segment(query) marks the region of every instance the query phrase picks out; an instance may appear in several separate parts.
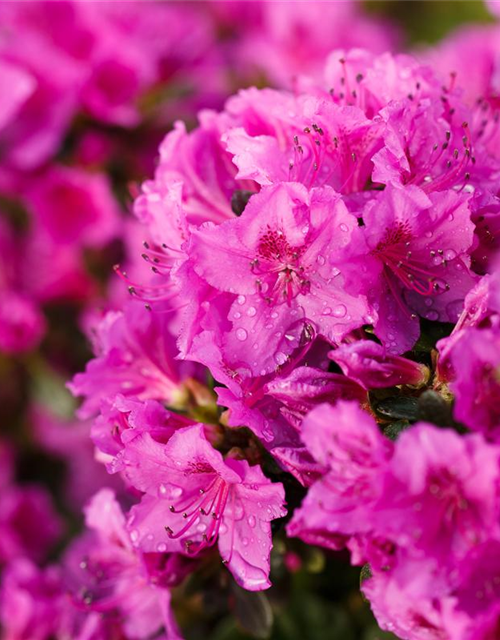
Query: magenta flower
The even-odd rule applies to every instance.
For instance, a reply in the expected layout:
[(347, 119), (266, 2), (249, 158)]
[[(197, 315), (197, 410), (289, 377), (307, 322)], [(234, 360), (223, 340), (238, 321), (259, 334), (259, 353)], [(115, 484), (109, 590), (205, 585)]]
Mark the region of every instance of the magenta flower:
[(372, 419), (355, 402), (339, 401), (335, 407), (322, 405), (310, 412), (302, 424), (302, 438), (315, 459), (327, 470), (324, 476), (311, 487), (300, 508), (295, 513), (287, 528), (288, 535), (301, 537), (306, 542), (334, 548), (344, 546), (346, 536), (369, 531), (373, 528), (375, 506), (382, 495), (384, 471), (392, 453), (392, 443), (381, 435)]
[(345, 248), (357, 226), (356, 220), (331, 190), (315, 190), (309, 195), (303, 186), (293, 183), (264, 189), (250, 201), (241, 217), (214, 227), (207, 226), (193, 231), (189, 247), (189, 257), (197, 274), (218, 291), (230, 293), (233, 301), (228, 315), (233, 327), (224, 337), (223, 352), (231, 353), (231, 359), (244, 361), (254, 376), (268, 374), (285, 363), (293, 350), (308, 339), (306, 333), (313, 331), (333, 342), (370, 320), (370, 310), (364, 296), (354, 296), (346, 291), (341, 269)]
[(133, 544), (144, 552), (173, 552), (196, 555), (217, 542), (223, 560), (239, 584), (250, 590), (261, 590), (269, 587), (269, 556), (272, 544), (270, 521), (285, 515), (283, 488), (281, 484), (271, 483), (258, 467), (250, 467), (246, 461), (229, 458), (225, 459), (209, 444), (202, 425), (195, 425), (177, 431), (165, 446), (156, 442), (145, 432), (127, 444), (123, 456), (126, 467), (125, 473), (131, 484), (145, 493), (139, 505), (132, 508), (128, 525)]
[(74, 395), (84, 396), (85, 400), (79, 411), (79, 417), (84, 418), (89, 417), (98, 412), (103, 395), (113, 398), (118, 393), (136, 397), (141, 400), (150, 399), (164, 399), (173, 404), (182, 397), (182, 380), (193, 370), (193, 366), (181, 364), (174, 360), (178, 352), (173, 337), (168, 329), (169, 315), (160, 313), (152, 315), (138, 303), (129, 303), (123, 312), (109, 312), (101, 322), (94, 337), (96, 358), (88, 363), (85, 373), (77, 374), (68, 386)]
[(467, 202), (469, 196), (449, 192), (426, 194), (415, 187), (400, 188), (389, 185), (380, 196), (367, 204), (362, 212), (364, 238), (366, 242), (366, 253), (361, 268), (377, 276), (370, 297), (378, 312), (378, 320), (375, 326), (377, 334), (390, 354), (399, 354), (412, 347), (419, 334), (418, 316), (443, 322), (456, 322), (462, 309), (465, 296), (474, 285), (476, 279), (469, 269), (470, 259), (467, 253), (473, 241), (473, 227)]
[[(58, 541), (63, 529), (62, 520), (56, 511), (49, 493), (43, 487), (36, 485), (17, 485), (12, 483), (2, 488), (0, 494), (0, 565), (19, 557), (26, 557), (38, 562), (43, 561)], [(37, 533), (36, 538), (32, 536), (35, 529)]]
[(464, 302), (464, 308), (450, 336), (441, 340), (437, 344), (439, 352), (439, 358), (437, 364), (437, 373), (440, 381), (449, 381), (454, 375), (451, 357), (455, 346), (470, 327), (489, 327), (498, 325), (500, 310), (500, 278), (497, 271), (491, 275), (483, 276), (476, 285), (467, 295)]
[(7, 292), (1, 293), (0, 302), (0, 351), (9, 354), (15, 354), (31, 350), (38, 345), (46, 330), (46, 322), (37, 305), (27, 296), (14, 292)]
[(459, 566), (457, 583), (445, 605), (445, 626), (451, 640), (493, 640), (497, 636), (500, 622), (500, 593), (498, 576), (500, 571), (499, 560), (500, 543), (496, 540), (491, 540), (473, 549)]
[(489, 439), (498, 441), (500, 437), (500, 411), (498, 405), (498, 399), (500, 391), (500, 334), (498, 326), (493, 329), (477, 329), (471, 328), (464, 330), (453, 345), (449, 356), (455, 373), (451, 388), (455, 395), (454, 416), (460, 421), (472, 429), (480, 432)]
[[(382, 496), (378, 506), (380, 518), (377, 528), (385, 535), (408, 551), (411, 543), (411, 552), (438, 559), (442, 571), (464, 556), (472, 547), (491, 537), (497, 537), (500, 533), (498, 520), (500, 513), (500, 503), (498, 497), (499, 467), (499, 450), (486, 444), (480, 436), (461, 437), (452, 431), (438, 429), (423, 422), (413, 428), (402, 433), (397, 442)], [(389, 512), (393, 514), (391, 518), (383, 516)]]
[(120, 212), (111, 190), (111, 186), (103, 174), (92, 174), (73, 168), (54, 166), (30, 182), (27, 198), (33, 214), (34, 224), (38, 226), (38, 232), (55, 245), (76, 245), (80, 247), (102, 247), (117, 235)]
[(2, 636), (4, 640), (48, 640), (48, 638), (58, 638), (62, 614), (66, 604), (62, 583), (61, 572), (58, 567), (50, 566), (41, 570), (24, 557), (10, 563), (3, 574), (0, 592), (0, 619), (2, 626)]
[(120, 470), (121, 466), (119, 455), (127, 441), (136, 437), (138, 433), (148, 432), (155, 441), (166, 443), (176, 430), (195, 423), (182, 415), (170, 412), (159, 402), (152, 400), (141, 401), (136, 398), (124, 396), (120, 394), (113, 398), (109, 397), (102, 401), (99, 415), (95, 418), (91, 431), (91, 438), (99, 452), (99, 459), (105, 462), (108, 473), (114, 473)]
[(92, 618), (92, 614), (98, 614), (99, 625), (103, 639), (109, 636), (111, 629), (120, 629), (122, 634), (133, 640), (138, 640), (149, 637), (164, 627), (168, 640), (178, 640), (180, 636), (170, 611), (170, 592), (160, 583), (160, 576), (148, 575), (148, 567), (154, 567), (154, 562), (146, 562), (140, 553), (134, 549), (125, 525), (125, 518), (111, 490), (103, 488), (92, 500), (86, 509), (86, 525), (92, 532), (75, 541), (66, 554), (65, 565), (65, 579), (76, 606), (86, 611), (86, 619)]
[(365, 340), (359, 340), (354, 342), (341, 345), (329, 353), (329, 357), (339, 365), (346, 376), (357, 383), (365, 389), (382, 388), (405, 384), (409, 385), (422, 386), (428, 381), (430, 374), (429, 369), (424, 365), (400, 356), (393, 356), (386, 353), (385, 348), (373, 341)]

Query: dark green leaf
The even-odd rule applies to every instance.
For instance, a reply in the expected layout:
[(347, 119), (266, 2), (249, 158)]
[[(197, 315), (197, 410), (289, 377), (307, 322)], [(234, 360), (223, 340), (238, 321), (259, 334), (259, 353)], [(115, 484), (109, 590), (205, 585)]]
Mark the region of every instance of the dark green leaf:
[(451, 409), (451, 405), (438, 393), (431, 390), (427, 390), (418, 398), (418, 419), (429, 422), (439, 426), (445, 427), (453, 425), (453, 419)]
[(409, 428), (410, 424), (409, 424), (408, 420), (398, 420), (400, 421), (393, 422), (384, 427), (383, 434), (388, 438), (394, 442), (402, 432)]
[(395, 396), (377, 402), (374, 407), (377, 413), (382, 417), (387, 419), (417, 421), (418, 417), (418, 399), (413, 397)]
[(240, 216), (243, 212), (250, 198), (254, 192), (246, 190), (235, 190), (232, 195), (231, 202), (231, 207), (236, 216)]

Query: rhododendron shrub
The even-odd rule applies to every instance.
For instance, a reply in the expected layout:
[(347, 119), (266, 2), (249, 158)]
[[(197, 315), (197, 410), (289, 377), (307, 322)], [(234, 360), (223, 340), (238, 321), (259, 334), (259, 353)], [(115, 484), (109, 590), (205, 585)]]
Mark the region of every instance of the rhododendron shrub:
[[(322, 638), (331, 625), (333, 638), (370, 637), (368, 604), (380, 628), (402, 640), (495, 640), (500, 632), (500, 256), (500, 154), (496, 143), (498, 116), (496, 24), (485, 28), (488, 38), (465, 32), (417, 55), (384, 51), (395, 42), (393, 29), (362, 15), (356, 3), (269, 3), (139, 4), (67, 2), (5, 6), (0, 12), (24, 38), (7, 29), (0, 41), (0, 81), (13, 89), (1, 98), (0, 135), (5, 158), (0, 177), (6, 215), (0, 227), (0, 371), (7, 383), (0, 388), (0, 408), (23, 405), (20, 422), (8, 427), (0, 443), (0, 626), (6, 640), (164, 640), (241, 637), (234, 623), (256, 638)], [(220, 66), (228, 54), (245, 79), (261, 73), (272, 87), (242, 89), (222, 103), (229, 67)], [(481, 39), (473, 82), (453, 64), (464, 41), (471, 46)], [(79, 353), (66, 326), (76, 322), (87, 333), (94, 356)], [(137, 143), (135, 169), (114, 161)], [(165, 132), (155, 170), (149, 152), (160, 129)], [(126, 190), (134, 198), (130, 219), (122, 212)], [(35, 483), (39, 465), (51, 468), (43, 486)], [(168, 86), (174, 95), (165, 105), (157, 93)], [(73, 399), (60, 389), (67, 372)], [(225, 45), (213, 48), (215, 24)], [(18, 394), (11, 392), (19, 376), (23, 383)], [(182, 117), (169, 127), (175, 108)], [(265, 53), (257, 65), (255, 47)]]

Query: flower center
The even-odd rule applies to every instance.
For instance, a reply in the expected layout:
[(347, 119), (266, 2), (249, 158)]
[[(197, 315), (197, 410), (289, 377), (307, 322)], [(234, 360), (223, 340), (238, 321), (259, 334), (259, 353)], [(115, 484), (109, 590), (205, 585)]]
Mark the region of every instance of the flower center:
[(310, 288), (310, 282), (305, 276), (305, 269), (300, 263), (300, 259), (304, 252), (304, 247), (294, 247), (289, 244), (283, 231), (268, 229), (260, 238), (257, 249), (257, 257), (250, 264), (252, 273), (259, 276), (256, 282), (256, 287), (268, 304), (279, 304), (283, 302), (289, 304), (299, 294), (306, 294)]
[(388, 277), (395, 276), (405, 287), (425, 296), (436, 294), (449, 290), (449, 285), (443, 280), (437, 277), (414, 255), (410, 249), (412, 234), (408, 223), (400, 223), (394, 227), (387, 230), (383, 240), (379, 242), (373, 254), (381, 260), (386, 268)]

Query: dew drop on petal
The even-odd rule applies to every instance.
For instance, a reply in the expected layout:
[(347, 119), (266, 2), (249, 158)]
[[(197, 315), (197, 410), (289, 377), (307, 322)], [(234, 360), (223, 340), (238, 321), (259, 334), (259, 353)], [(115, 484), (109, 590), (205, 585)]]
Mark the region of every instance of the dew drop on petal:
[(242, 328), (238, 328), (236, 332), (236, 336), (238, 340), (242, 341), (242, 342), (246, 340), (248, 336), (248, 334), (246, 330)]
[(166, 544), (164, 543), (159, 543), (157, 546), (157, 551), (161, 553), (162, 553), (166, 552), (167, 548)]
[(256, 524), (256, 520), (254, 516), (252, 515), (250, 515), (247, 520), (248, 524), (251, 528), (254, 528)]
[(336, 317), (341, 318), (346, 316), (347, 310), (346, 306), (343, 304), (338, 304), (333, 310), (333, 315)]
[(257, 312), (255, 307), (253, 306), (252, 306), (248, 308), (247, 312), (246, 312), (249, 317), (251, 317), (255, 316)]
[(239, 305), (241, 305), (245, 304), (246, 300), (246, 297), (244, 295), (240, 295), (237, 297), (237, 301)]

